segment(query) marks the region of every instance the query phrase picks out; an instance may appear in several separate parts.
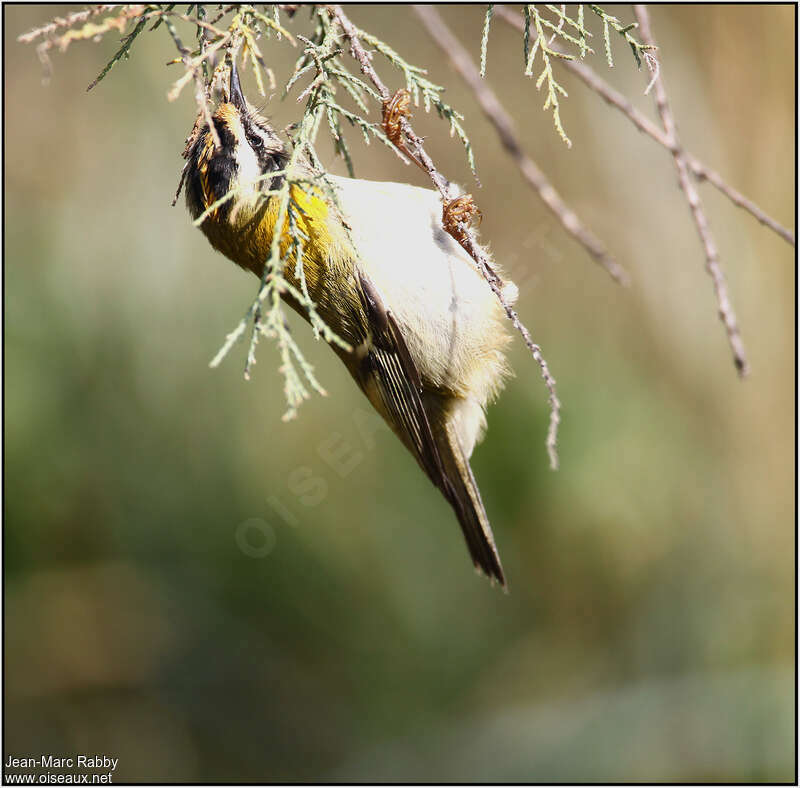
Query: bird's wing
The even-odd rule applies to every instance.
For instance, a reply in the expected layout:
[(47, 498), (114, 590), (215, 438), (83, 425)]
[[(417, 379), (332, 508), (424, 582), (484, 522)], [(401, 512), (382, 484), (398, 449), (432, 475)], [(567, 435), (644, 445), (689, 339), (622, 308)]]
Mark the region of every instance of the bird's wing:
[(406, 444), (421, 466), (438, 487), (443, 473), (443, 467), (428, 417), (422, 399), (422, 384), (418, 370), (411, 356), (401, 331), (391, 312), (386, 309), (375, 287), (367, 276), (359, 273), (359, 294), (367, 320), (365, 345), (366, 351), (359, 368), (359, 381), (365, 390), (374, 386), (387, 413)]
[(443, 413), (429, 413), (423, 400), (423, 388), (418, 369), (409, 351), (401, 330), (391, 312), (387, 310), (376, 288), (366, 275), (359, 273), (359, 294), (367, 322), (362, 356), (356, 375), (359, 384), (372, 401), (371, 394), (376, 393), (395, 430), (423, 469), (452, 506), (462, 527), (473, 562), (491, 578), (496, 579), (505, 587), (505, 579), (489, 523), (468, 460), (451, 425), (443, 424), (433, 433), (431, 418), (444, 419)]

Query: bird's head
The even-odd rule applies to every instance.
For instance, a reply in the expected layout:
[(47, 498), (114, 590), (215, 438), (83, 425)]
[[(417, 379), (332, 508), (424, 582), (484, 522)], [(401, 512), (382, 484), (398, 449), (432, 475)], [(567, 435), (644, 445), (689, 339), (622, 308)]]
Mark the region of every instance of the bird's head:
[(280, 175), (273, 179), (260, 177), (283, 169), (288, 159), (284, 145), (265, 119), (249, 106), (243, 95), (235, 62), (231, 65), (228, 101), (221, 103), (211, 119), (219, 141), (218, 145), (207, 123), (200, 118), (185, 153), (187, 164), (185, 170), (187, 207), (195, 219), (234, 188), (240, 190), (237, 196), (223, 204), (214, 212), (216, 218), (223, 219), (230, 216), (234, 205), (255, 200), (263, 190), (278, 188)]

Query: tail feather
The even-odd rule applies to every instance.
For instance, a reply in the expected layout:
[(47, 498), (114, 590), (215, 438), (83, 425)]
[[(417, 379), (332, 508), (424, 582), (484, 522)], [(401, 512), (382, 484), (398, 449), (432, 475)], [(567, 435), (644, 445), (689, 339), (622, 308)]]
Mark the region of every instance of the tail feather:
[(467, 458), (463, 450), (454, 424), (450, 422), (444, 425), (444, 429), (435, 436), (443, 467), (443, 492), (455, 511), (463, 531), (471, 557), (476, 567), (482, 571), (491, 579), (496, 579), (502, 587), (506, 588), (506, 581), (491, 529), (481, 498), (479, 490)]

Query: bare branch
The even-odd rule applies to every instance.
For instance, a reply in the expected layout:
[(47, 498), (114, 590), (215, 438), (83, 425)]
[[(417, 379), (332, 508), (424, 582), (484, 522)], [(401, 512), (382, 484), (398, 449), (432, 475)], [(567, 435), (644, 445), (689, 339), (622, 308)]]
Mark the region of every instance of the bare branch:
[[(509, 304), (502, 292), (503, 282), (493, 269), (486, 253), (478, 243), (472, 230), (466, 223), (462, 222), (450, 233), (473, 259), (503, 307), (509, 319), (523, 338), (527, 347), (539, 365), (542, 376), (548, 389), (551, 409), (550, 424), (546, 443), (552, 468), (557, 468), (558, 462), (556, 446), (558, 425), (560, 421), (560, 404), (556, 392), (556, 384), (539, 347), (532, 339), (527, 329), (521, 322), (513, 307)], [(403, 114), (398, 119), (405, 143), (402, 147), (403, 152), (412, 157), (419, 166), (424, 169), (442, 196), (446, 213), (448, 205), (458, 197), (448, 180), (439, 172), (424, 149), (422, 139), (416, 135), (408, 120)], [(371, 58), (362, 45), (357, 30), (339, 5), (330, 5), (329, 10), (340, 26), (350, 46), (351, 54), (358, 63), (363, 74), (373, 83), (386, 107), (391, 103), (393, 97), (372, 66)]]
[[(668, 138), (678, 174), (680, 185), (688, 201), (706, 256), (706, 267), (712, 279), (717, 299), (720, 317), (725, 327), (736, 367), (741, 377), (747, 376), (749, 369), (744, 347), (733, 308), (730, 302), (725, 278), (720, 265), (719, 255), (699, 195), (689, 174), (689, 166), (678, 136), (674, 117), (671, 110), (662, 75), (655, 77), (655, 97), (658, 111)], [(634, 8), (645, 44), (655, 47), (648, 11), (644, 5), (637, 4)]]
[(25, 34), (18, 36), (17, 41), (23, 43), (30, 43), (40, 37), (45, 36), (49, 36), (61, 29), (70, 28), (81, 22), (85, 22), (90, 18), (106, 12), (115, 8), (115, 4), (102, 4), (83, 10), (75, 12), (63, 18), (58, 16), (50, 22)]
[[(612, 87), (589, 66), (584, 62), (573, 60), (562, 60), (560, 64), (579, 78), (609, 104), (627, 116), (638, 129), (672, 152), (672, 142), (662, 130), (635, 108), (627, 98)], [(707, 180), (736, 205), (749, 213), (759, 222), (775, 232), (789, 243), (795, 246), (795, 236), (790, 230), (784, 227), (768, 215), (757, 205), (726, 183), (720, 175), (705, 165), (690, 153), (684, 150), (684, 155), (694, 177), (699, 180)], [(494, 13), (519, 30), (523, 31), (524, 23), (521, 16), (501, 5), (495, 7)]]
[(482, 79), (468, 52), (447, 26), (434, 6), (415, 5), (414, 10), (424, 23), (429, 34), (450, 59), (457, 71), (473, 91), (485, 115), (495, 128), (503, 146), (519, 168), (524, 178), (562, 225), (617, 282), (624, 285), (629, 284), (629, 276), (610, 254), (600, 240), (583, 224), (575, 213), (569, 208), (541, 170), (523, 151), (512, 120), (490, 86)]
[(686, 153), (686, 158), (695, 178), (701, 181), (707, 180), (732, 201), (736, 205), (749, 213), (759, 222), (769, 228), (793, 246), (795, 246), (795, 234), (777, 222), (768, 215), (754, 203), (739, 192), (728, 185), (717, 172), (705, 166), (690, 154)]

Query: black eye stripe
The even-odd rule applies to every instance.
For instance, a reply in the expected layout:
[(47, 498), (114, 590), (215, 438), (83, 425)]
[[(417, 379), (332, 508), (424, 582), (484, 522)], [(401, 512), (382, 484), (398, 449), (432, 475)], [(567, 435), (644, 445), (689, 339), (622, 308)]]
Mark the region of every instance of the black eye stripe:
[(264, 127), (253, 118), (245, 115), (242, 119), (242, 123), (247, 141), (254, 147), (262, 147), (267, 146), (274, 136), (270, 129)]

